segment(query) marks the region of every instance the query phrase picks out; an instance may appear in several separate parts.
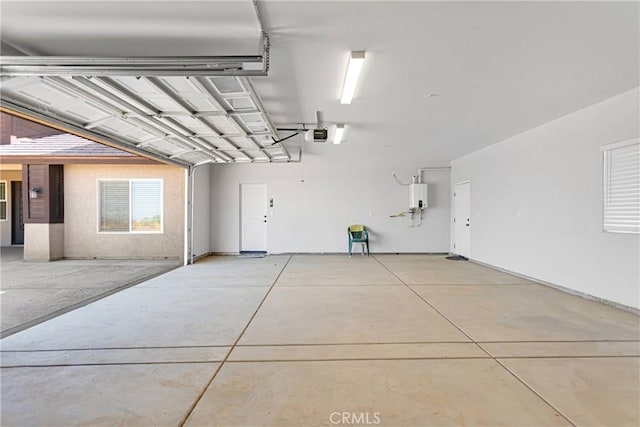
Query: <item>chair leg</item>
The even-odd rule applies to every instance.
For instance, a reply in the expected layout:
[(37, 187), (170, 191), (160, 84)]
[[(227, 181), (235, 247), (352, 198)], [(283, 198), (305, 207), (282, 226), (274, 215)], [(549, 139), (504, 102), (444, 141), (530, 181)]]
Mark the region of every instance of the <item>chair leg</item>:
[(369, 247), (369, 243), (367, 240), (366, 244), (367, 252), (367, 256), (371, 255), (370, 254)]
[(353, 256), (352, 255), (352, 243), (353, 242), (349, 241), (349, 257)]

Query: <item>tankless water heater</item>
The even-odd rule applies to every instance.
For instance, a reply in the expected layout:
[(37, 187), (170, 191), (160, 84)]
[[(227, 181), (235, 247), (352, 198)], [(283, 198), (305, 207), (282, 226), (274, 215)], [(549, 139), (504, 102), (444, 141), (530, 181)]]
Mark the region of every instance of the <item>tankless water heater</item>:
[(410, 209), (420, 209), (428, 207), (428, 184), (424, 183), (413, 183), (409, 185), (410, 195)]

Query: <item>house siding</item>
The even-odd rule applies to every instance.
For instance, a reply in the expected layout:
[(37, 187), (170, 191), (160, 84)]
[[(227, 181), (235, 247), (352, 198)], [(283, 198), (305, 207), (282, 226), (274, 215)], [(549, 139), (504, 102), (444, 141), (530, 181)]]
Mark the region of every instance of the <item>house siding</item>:
[[(64, 167), (65, 194), (65, 233), (64, 254), (65, 258), (163, 259), (168, 258), (184, 260), (184, 226), (185, 174), (183, 169), (173, 166), (161, 165), (88, 165), (72, 164)], [(110, 234), (98, 233), (97, 214), (98, 205), (97, 184), (98, 179), (163, 179), (163, 232), (159, 234)]]

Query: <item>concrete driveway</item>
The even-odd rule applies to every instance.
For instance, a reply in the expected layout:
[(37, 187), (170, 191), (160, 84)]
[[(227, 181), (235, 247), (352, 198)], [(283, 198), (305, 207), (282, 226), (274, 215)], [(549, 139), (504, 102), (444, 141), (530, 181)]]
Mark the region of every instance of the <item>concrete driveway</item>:
[(1, 252), (0, 279), (0, 335), (4, 337), (12, 334), (129, 287), (147, 279), (164, 273), (181, 265), (178, 260), (66, 260), (44, 263), (24, 262), (23, 257), (23, 249), (15, 247), (2, 247)]

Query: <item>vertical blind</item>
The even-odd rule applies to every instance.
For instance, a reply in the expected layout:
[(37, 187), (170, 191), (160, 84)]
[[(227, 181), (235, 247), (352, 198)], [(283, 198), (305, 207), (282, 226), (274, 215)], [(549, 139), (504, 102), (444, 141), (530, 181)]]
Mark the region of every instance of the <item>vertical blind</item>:
[(635, 139), (602, 147), (604, 155), (604, 230), (609, 232), (632, 233), (640, 233), (640, 141)]
[(162, 232), (162, 180), (100, 180), (99, 185), (99, 231), (104, 232)]

